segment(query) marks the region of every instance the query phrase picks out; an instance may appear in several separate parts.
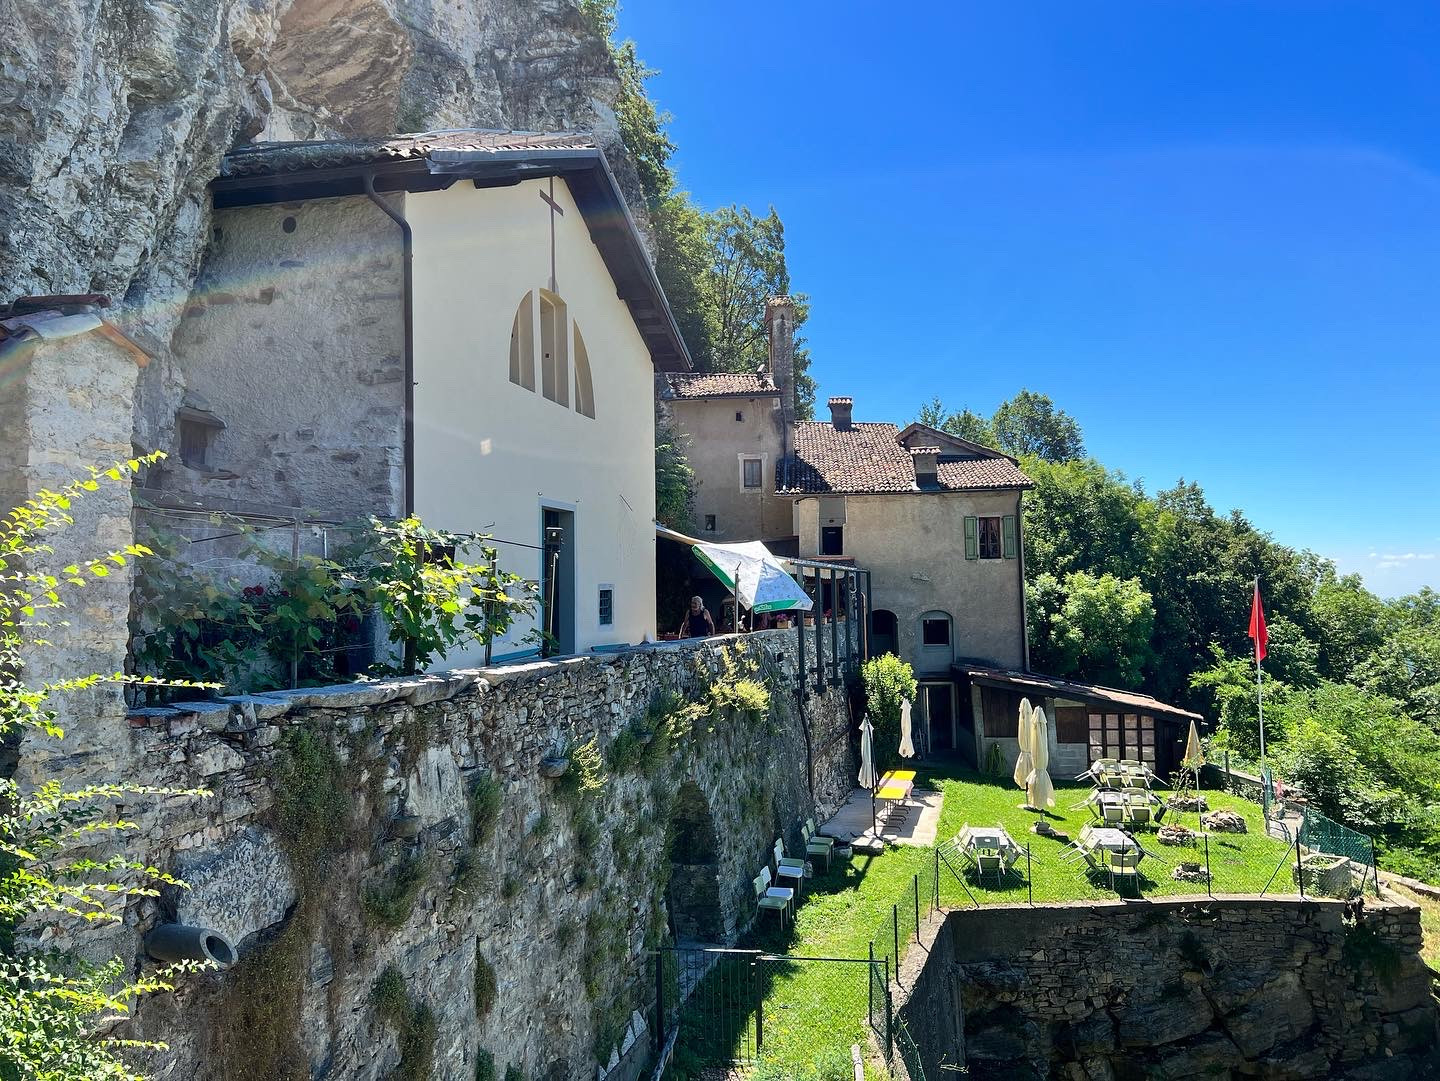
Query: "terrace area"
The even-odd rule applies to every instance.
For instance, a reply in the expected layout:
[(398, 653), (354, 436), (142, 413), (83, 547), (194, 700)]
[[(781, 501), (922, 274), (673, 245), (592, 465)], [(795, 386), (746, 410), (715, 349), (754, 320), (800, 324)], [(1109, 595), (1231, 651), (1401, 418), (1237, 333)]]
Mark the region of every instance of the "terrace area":
[[(1133, 828), (1132, 834), (1146, 852), (1135, 881), (1123, 883), (1123, 898), (1103, 869), (1097, 872), (1069, 846), (1096, 817), (1086, 802), (1089, 785), (1057, 784), (1056, 807), (1042, 815), (1022, 808), (1023, 794), (1011, 781), (960, 768), (920, 768), (916, 795), (932, 790), (944, 795), (935, 844), (892, 846), (877, 854), (856, 850), (850, 859), (812, 860), (812, 873), (788, 925), (767, 911), (739, 946), (757, 953), (736, 955), (709, 969), (679, 1017), (676, 1053), (667, 1078), (727, 1077), (708, 1071), (725, 1062), (735, 1077), (852, 1080), (851, 1045), (862, 1047), (867, 1078), (892, 1077), (883, 1054), (872, 1052), (871, 1033), (882, 1048), (889, 1039), (897, 1059), (906, 1055), (907, 1036), (885, 1016), (884, 980), (897, 978), (899, 963), (920, 939), (917, 930), (936, 910), (996, 904), (1123, 901), (1143, 905), (1148, 898), (1218, 894), (1296, 894), (1296, 846), (1266, 834), (1261, 806), (1225, 792), (1201, 791), (1210, 811), (1232, 812), (1246, 832), (1205, 830), (1198, 811), (1167, 809), (1161, 825), (1186, 827), (1195, 834), (1183, 844), (1163, 844), (1156, 825)], [(1003, 827), (1021, 850), (1011, 869), (997, 878), (969, 867), (953, 840), (964, 827)], [(1048, 835), (1031, 832), (1041, 819), (1050, 827)], [(1320, 884), (1307, 867), (1307, 892)], [(675, 954), (672, 962), (680, 968), (691, 959)]]

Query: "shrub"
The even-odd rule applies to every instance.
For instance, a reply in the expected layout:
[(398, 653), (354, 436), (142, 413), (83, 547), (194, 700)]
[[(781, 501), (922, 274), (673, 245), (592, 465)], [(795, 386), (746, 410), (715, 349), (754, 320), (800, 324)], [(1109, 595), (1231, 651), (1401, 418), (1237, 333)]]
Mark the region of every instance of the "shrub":
[(497, 981), (493, 967), (480, 952), (480, 942), (477, 938), (476, 947), (474, 985), (476, 1016), (482, 1018), (488, 1014), (494, 1003), (497, 992)]
[(438, 1025), (432, 1010), (424, 1003), (412, 1003), (407, 992), (404, 978), (393, 965), (386, 967), (372, 988), (371, 1002), (381, 1020), (396, 1031), (401, 1060), (388, 1076), (391, 1081), (428, 1081), (431, 1075)]
[(473, 782), (470, 794), (470, 806), (472, 826), (472, 843), (478, 845), (483, 843), (491, 837), (497, 823), (502, 802), (503, 788), (501, 782), (488, 773), (482, 773)]
[(877, 768), (884, 769), (892, 767), (898, 759), (901, 708), (904, 700), (914, 701), (917, 691), (917, 685), (911, 666), (892, 654), (885, 654), (864, 663), (861, 667), (861, 676), (866, 698), (866, 710), (874, 728), (874, 746)]
[(419, 857), (409, 857), (400, 863), (392, 874), (380, 884), (366, 889), (363, 900), (363, 907), (367, 920), (375, 924), (391, 929), (399, 928), (410, 916), (417, 896), (426, 876), (425, 861)]

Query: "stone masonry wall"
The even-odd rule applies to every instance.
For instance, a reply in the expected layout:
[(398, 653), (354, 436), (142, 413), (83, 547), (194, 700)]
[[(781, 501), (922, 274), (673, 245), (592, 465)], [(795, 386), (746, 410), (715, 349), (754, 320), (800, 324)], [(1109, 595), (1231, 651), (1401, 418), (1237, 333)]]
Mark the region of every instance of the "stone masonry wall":
[[(806, 780), (806, 740), (794, 688), (794, 633), (774, 631), (736, 639), (716, 639), (513, 667), (251, 696), (132, 711), (128, 739), (145, 765), (131, 781), (209, 787), (213, 796), (160, 803), (146, 818), (147, 859), (186, 878), (192, 889), (134, 905), (126, 921), (136, 965), (148, 970), (140, 943), (152, 926), (170, 920), (213, 927), (239, 945), (240, 962), (229, 970), (185, 978), (176, 993), (144, 999), (124, 1034), (171, 1044), (148, 1064), (159, 1076), (203, 1079), (380, 1078), (423, 1051), (433, 1056), (427, 1077), (470, 1080), (481, 1052), (492, 1054), (498, 1078), (512, 1064), (527, 1078), (632, 1077), (647, 1049), (645, 1010), (653, 995), (644, 951), (673, 925), (731, 938), (754, 918), (751, 882), (778, 833), (794, 848), (804, 817), (825, 817), (848, 792), (853, 771), (844, 687), (806, 694), (804, 716), (814, 754), (815, 799)], [(645, 740), (664, 720), (646, 707), (667, 690), (694, 701), (721, 672), (723, 653), (742, 667), (762, 658), (770, 674), (772, 709), (761, 718), (717, 711), (671, 748)], [(378, 978), (391, 965), (400, 974), (407, 1007), (400, 1023), (371, 1002)], [(577, 749), (593, 739), (605, 761), (602, 788), (574, 792)], [(470, 800), (486, 779), (498, 782), (499, 809), (493, 830), (475, 837)], [(541, 760), (568, 747), (572, 771), (558, 782), (541, 775)], [(494, 1002), (477, 1011), (477, 968), (494, 974)], [(672, 836), (679, 866), (670, 879)]]
[[(136, 410), (140, 442), (171, 451), (162, 469), (152, 471), (149, 484), (213, 507), (218, 501), (302, 508), (336, 521), (403, 512), (403, 349), (401, 240), (398, 227), (365, 197), (217, 210), (203, 267), (173, 340), (166, 379), (161, 364), (142, 381)], [(179, 455), (174, 412), (183, 403), (213, 411), (226, 426), (214, 436), (206, 470), (187, 469)], [(403, 194), (386, 196), (403, 211)]]
[(928, 1077), (964, 1061), (974, 1078), (1054, 1078), (1069, 1081), (1253, 1077), (1302, 1080), (1328, 1077), (1397, 1079), (1423, 1075), (1410, 1056), (1436, 1044), (1436, 1009), (1429, 992), (1431, 974), (1420, 958), (1419, 911), (1411, 907), (1367, 901), (1361, 912), (1341, 902), (1234, 897), (1107, 905), (997, 906), (950, 912), (928, 956), (916, 950), (898, 1011), (918, 1041)]

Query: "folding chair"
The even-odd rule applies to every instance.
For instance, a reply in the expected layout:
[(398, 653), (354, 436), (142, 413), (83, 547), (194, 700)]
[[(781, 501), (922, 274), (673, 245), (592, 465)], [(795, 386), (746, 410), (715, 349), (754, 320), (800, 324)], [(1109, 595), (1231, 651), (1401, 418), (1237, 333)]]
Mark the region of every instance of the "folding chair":
[(1134, 885), (1137, 897), (1139, 893), (1139, 865), (1143, 852), (1137, 847), (1133, 849), (1128, 848), (1119, 852), (1110, 852), (1107, 861), (1111, 888), (1121, 892), (1116, 885), (1117, 881), (1127, 881)]
[(805, 821), (805, 828), (811, 835), (807, 847), (811, 844), (825, 846), (826, 850), (827, 865), (833, 849), (836, 843), (836, 839), (827, 835), (820, 833), (815, 821), (812, 817)]
[(1106, 801), (1101, 804), (1101, 818), (1106, 826), (1119, 826), (1124, 823), (1126, 806), (1114, 801)]

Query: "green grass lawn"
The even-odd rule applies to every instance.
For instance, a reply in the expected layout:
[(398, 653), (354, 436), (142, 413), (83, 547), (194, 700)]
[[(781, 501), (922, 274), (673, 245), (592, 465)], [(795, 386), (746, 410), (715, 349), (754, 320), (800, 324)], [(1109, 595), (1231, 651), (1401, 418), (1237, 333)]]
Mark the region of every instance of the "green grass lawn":
[[(901, 909), (901, 955), (913, 941), (914, 876), (921, 875), (921, 919), (926, 917), (932, 899), (936, 849), (899, 846), (874, 856), (858, 854), (850, 861), (837, 861), (827, 874), (818, 860), (792, 926), (783, 931), (769, 912), (741, 945), (793, 958), (866, 958), (873, 940), (878, 957), (892, 952), (892, 905)], [(764, 960), (757, 969), (764, 991), (762, 1062), (783, 1072), (775, 1075), (829, 1081), (830, 1074), (847, 1077), (848, 1047), (855, 1042), (866, 1048), (867, 973), (865, 964)], [(1034, 901), (1113, 900), (1116, 896), (1101, 878), (1091, 878), (1084, 863), (1059, 864), (1064, 842), (1032, 835), (1029, 829), (1039, 816), (1020, 807), (1024, 797), (1015, 784), (963, 770), (922, 769), (917, 779), (919, 786), (944, 789), (945, 797), (937, 839), (942, 845), (965, 825), (1003, 825), (1020, 845), (1031, 844)], [(1216, 893), (1260, 893), (1274, 874), (1270, 892), (1293, 892), (1286, 844), (1264, 836), (1260, 807), (1221, 793), (1205, 792), (1210, 807), (1236, 810), (1247, 820), (1248, 834), (1211, 835), (1209, 857)], [(1153, 827), (1137, 832), (1142, 844), (1154, 856), (1142, 862), (1141, 893), (1147, 897), (1204, 893), (1204, 886), (1173, 881), (1169, 871), (1182, 860), (1205, 861), (1204, 847), (1179, 849), (1157, 844)], [(979, 884), (967, 876), (964, 887), (942, 862), (939, 893), (942, 907), (962, 907), (976, 903), (1023, 903), (1030, 899), (1025, 877), (1017, 874), (1001, 886)], [(753, 1028), (722, 1033), (695, 1012), (682, 1021), (682, 1041), (712, 1057), (754, 1042)], [(1046, 814), (1053, 828), (1072, 837), (1094, 816), (1080, 804), (1090, 788), (1067, 784), (1057, 789), (1056, 808)], [(1166, 818), (1198, 829), (1197, 815), (1169, 813)], [(951, 857), (955, 872), (964, 870), (958, 858)], [(877, 1066), (872, 1077), (886, 1076)]]

